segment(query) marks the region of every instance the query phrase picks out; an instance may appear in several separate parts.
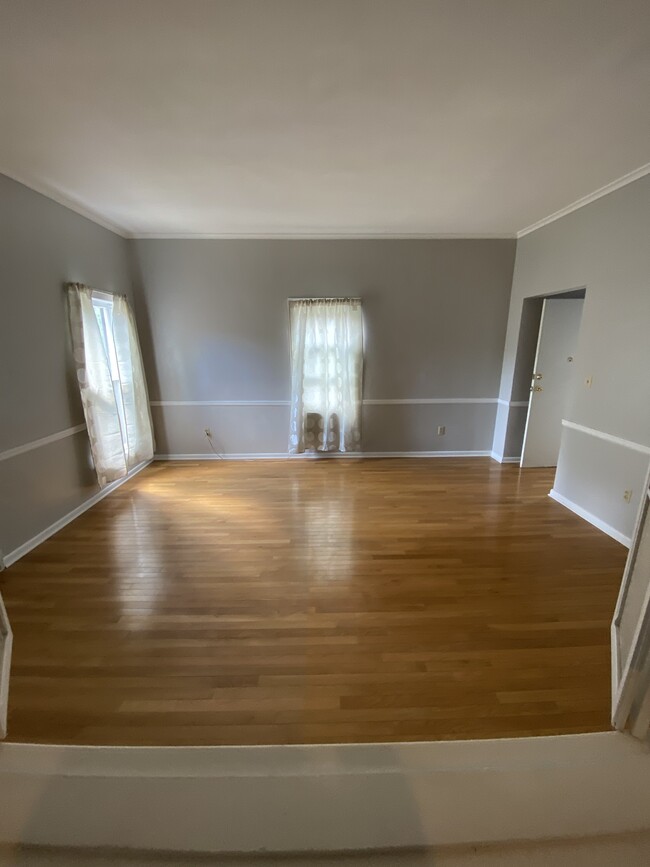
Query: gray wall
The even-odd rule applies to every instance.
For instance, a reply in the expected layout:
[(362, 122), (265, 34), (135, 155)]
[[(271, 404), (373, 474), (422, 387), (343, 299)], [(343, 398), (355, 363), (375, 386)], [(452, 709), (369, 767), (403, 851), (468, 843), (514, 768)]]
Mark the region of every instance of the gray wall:
[[(384, 400), (497, 398), (515, 250), (514, 240), (140, 240), (132, 242), (137, 315), (152, 401), (194, 401), (194, 405), (153, 407), (159, 454), (200, 454), (210, 452), (202, 430), (211, 426), (218, 448), (225, 453), (285, 453), (287, 446), (290, 387), (287, 297), (298, 296), (362, 296), (365, 328), (365, 400)], [(372, 451), (491, 450), (496, 407), (494, 403), (366, 405), (364, 409), (363, 450)], [(245, 402), (241, 405), (205, 405), (209, 401)], [(438, 424), (448, 427), (445, 437), (435, 435)], [(277, 401), (282, 405), (255, 405), (254, 401)]]
[(69, 429), (84, 422), (69, 344), (64, 282), (77, 281), (110, 291), (131, 292), (127, 241), (20, 184), (0, 175), (0, 291), (2, 302), (0, 325), (0, 546), (5, 556), (98, 492), (85, 430), (11, 458), (2, 460), (5, 451)]
[[(586, 286), (586, 298), (581, 326), (575, 388), (567, 413), (568, 420), (594, 431), (622, 439), (642, 447), (650, 447), (650, 176), (645, 177), (547, 226), (518, 240), (500, 394), (504, 401), (523, 399), (522, 384), (513, 378), (524, 299)], [(631, 535), (649, 457), (640, 449), (599, 438), (596, 434), (564, 427), (554, 490), (625, 536)], [(500, 406), (495, 432), (494, 450), (508, 454), (508, 443), (518, 439), (511, 434), (521, 423), (522, 409)], [(630, 505), (622, 499), (626, 488), (635, 491)], [(593, 387), (585, 388), (584, 379), (593, 376)]]
[[(647, 332), (650, 321), (650, 178), (646, 177), (520, 240), (509, 302), (515, 243), (507, 240), (238, 241), (126, 240), (9, 179), (0, 175), (0, 286), (3, 314), (0, 320), (0, 385), (4, 410), (0, 419), (0, 546), (6, 555), (75, 508), (97, 491), (84, 430), (3, 461), (3, 453), (84, 422), (70, 354), (63, 284), (71, 280), (126, 293), (135, 280), (135, 303), (152, 400), (191, 403), (153, 407), (159, 453), (209, 455), (202, 429), (209, 425), (222, 452), (237, 454), (286, 452), (289, 380), (287, 297), (358, 294), (363, 297), (366, 332), (365, 400), (380, 402), (364, 406), (364, 451), (507, 451), (519, 439), (526, 408), (506, 404), (527, 399), (525, 380), (514, 376), (525, 299), (587, 286), (578, 358), (577, 385), (568, 421), (636, 444), (636, 448), (568, 427), (564, 431), (555, 488), (563, 496), (626, 536), (631, 533), (650, 447), (650, 343)], [(632, 504), (624, 503), (623, 491), (633, 489)], [(447, 426), (446, 437), (435, 436), (439, 423)], [(591, 390), (582, 386), (586, 375), (594, 377)], [(431, 404), (412, 402), (424, 399), (451, 401)]]

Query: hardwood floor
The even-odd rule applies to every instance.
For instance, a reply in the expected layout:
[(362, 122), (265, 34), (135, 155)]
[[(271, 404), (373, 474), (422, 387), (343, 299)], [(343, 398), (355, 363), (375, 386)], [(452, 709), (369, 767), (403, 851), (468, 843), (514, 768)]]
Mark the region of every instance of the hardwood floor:
[(554, 471), (531, 470), (475, 459), (419, 459), (156, 463), (0, 575), (0, 586), (14, 631), (14, 655), (10, 691), (9, 740), (85, 744), (241, 744), (392, 741), (537, 735), (609, 729), (610, 702), (609, 627), (627, 550), (548, 498)]

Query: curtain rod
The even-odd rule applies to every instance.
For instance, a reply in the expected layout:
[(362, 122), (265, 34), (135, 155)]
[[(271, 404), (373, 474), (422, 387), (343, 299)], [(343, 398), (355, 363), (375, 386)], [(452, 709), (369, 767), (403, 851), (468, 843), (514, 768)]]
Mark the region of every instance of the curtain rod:
[(289, 302), (294, 301), (322, 302), (323, 301), (356, 301), (361, 302), (363, 298), (359, 297), (339, 296), (341, 297), (291, 297), (287, 299)]
[(100, 297), (102, 296), (106, 298), (114, 298), (118, 297), (127, 298), (126, 293), (113, 292), (102, 290), (98, 290), (86, 284), (71, 282), (66, 282), (63, 287), (63, 291), (67, 293), (68, 291), (80, 288), (86, 289), (90, 291), (92, 295)]

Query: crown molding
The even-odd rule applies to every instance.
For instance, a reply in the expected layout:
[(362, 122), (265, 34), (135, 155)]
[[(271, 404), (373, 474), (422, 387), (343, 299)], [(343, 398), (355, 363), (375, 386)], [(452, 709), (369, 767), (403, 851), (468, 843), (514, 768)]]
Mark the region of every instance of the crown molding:
[(131, 233), (124, 236), (134, 240), (298, 240), (475, 240), (516, 239), (516, 233), (466, 233), (388, 232), (366, 232), (340, 230), (332, 231), (297, 232), (293, 231), (279, 232), (246, 232), (196, 233)]
[(519, 239), (601, 198), (641, 178), (650, 173), (650, 162), (635, 170), (602, 187), (544, 218), (522, 229), (516, 233), (516, 238)]
[(45, 183), (30, 181), (3, 168), (0, 173), (33, 191), (63, 206), (79, 215), (125, 239), (130, 237), (126, 230), (114, 223), (106, 219), (96, 212)]
[(519, 239), (645, 176), (650, 174), (650, 162), (642, 166), (538, 221), (516, 232), (452, 233), (420, 232), (394, 232), (329, 229), (304, 232), (287, 230), (274, 232), (254, 231), (226, 231), (210, 233), (156, 232), (145, 232), (129, 231), (46, 183), (30, 181), (5, 169), (0, 169), (0, 173), (78, 214), (125, 239), (134, 240), (348, 240), (506, 240)]

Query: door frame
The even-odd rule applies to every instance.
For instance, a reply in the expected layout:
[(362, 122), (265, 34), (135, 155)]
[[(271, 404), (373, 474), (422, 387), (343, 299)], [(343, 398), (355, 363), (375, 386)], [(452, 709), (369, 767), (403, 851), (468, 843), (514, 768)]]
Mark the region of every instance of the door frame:
[(578, 324), (576, 351), (579, 346), (579, 339), (584, 313), (584, 305), (586, 297), (586, 291), (578, 290), (572, 290), (568, 292), (562, 292), (543, 296), (537, 331), (535, 349), (530, 376), (529, 397), (521, 444), (519, 464), (522, 469), (527, 469), (524, 465), (527, 438), (529, 434), (531, 417), (533, 411), (534, 397), (535, 390), (541, 390), (536, 384), (541, 377), (537, 372), (539, 368), (539, 358), (543, 333), (549, 301), (578, 301), (582, 302)]
[(7, 613), (1, 595), (0, 596), (0, 740), (6, 737), (7, 731), (7, 718), (9, 683), (12, 649), (13, 637)]
[(650, 714), (650, 582), (646, 591), (628, 655), (626, 661), (621, 658), (619, 638), (621, 622), (637, 557), (642, 531), (646, 522), (650, 522), (650, 466), (649, 466), (630, 548), (627, 559), (611, 626), (612, 725), (619, 730), (625, 730), (631, 709), (640, 688), (646, 687), (646, 698), (638, 714), (637, 723), (633, 726), (632, 733), (639, 737), (644, 736)]
[(523, 298), (518, 320), (518, 332), (512, 368), (512, 378), (509, 388), (509, 395), (506, 399), (505, 413), (500, 414), (493, 449), (497, 460), (511, 462), (519, 464), (521, 459), (525, 421), (523, 408), (528, 407), (530, 396), (529, 389), (533, 373), (538, 340), (542, 304), (545, 299), (582, 299), (587, 300), (589, 293), (587, 285), (583, 284), (571, 288), (537, 294), (527, 295)]

